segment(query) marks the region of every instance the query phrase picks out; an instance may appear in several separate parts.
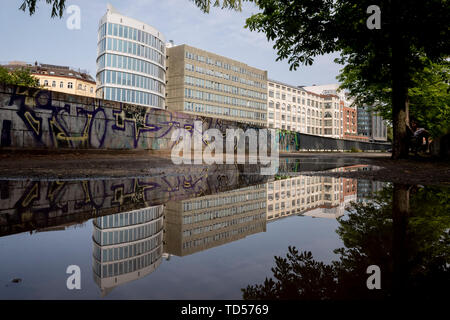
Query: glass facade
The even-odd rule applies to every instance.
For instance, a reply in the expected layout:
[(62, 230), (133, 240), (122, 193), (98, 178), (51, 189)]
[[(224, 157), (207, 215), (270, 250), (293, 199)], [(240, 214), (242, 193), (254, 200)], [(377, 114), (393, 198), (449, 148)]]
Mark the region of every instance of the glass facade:
[(165, 43), (156, 31), (157, 35), (144, 30), (152, 30), (152, 27), (142, 24), (138, 26), (126, 25), (126, 23), (114, 23), (118, 14), (107, 12), (106, 19), (102, 21), (98, 31), (98, 51), (96, 80), (97, 84), (97, 97), (109, 100), (123, 102), (164, 109), (165, 105)]
[(100, 217), (93, 221), (94, 227), (93, 236), (94, 246), (93, 253), (94, 261), (93, 265), (94, 273), (100, 278), (106, 278), (118, 276), (136, 271), (150, 266), (161, 259), (162, 255), (163, 219), (163, 206), (161, 205), (124, 213)]

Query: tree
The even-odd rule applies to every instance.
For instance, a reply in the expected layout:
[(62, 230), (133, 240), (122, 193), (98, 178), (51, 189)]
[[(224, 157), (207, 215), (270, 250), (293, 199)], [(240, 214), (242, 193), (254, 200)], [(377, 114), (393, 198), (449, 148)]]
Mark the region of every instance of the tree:
[[(433, 138), (437, 138), (448, 133), (450, 129), (450, 62), (446, 60), (436, 63), (425, 57), (421, 57), (420, 61), (422, 69), (413, 74), (411, 78), (411, 86), (408, 90), (407, 96), (409, 105), (408, 115), (410, 119), (414, 119), (417, 121), (430, 132)], [(385, 119), (392, 120), (392, 110), (390, 102), (391, 89), (389, 79), (385, 76), (378, 81), (372, 78), (370, 82), (364, 81), (364, 66), (358, 65), (346, 65), (338, 77), (341, 82), (343, 87), (349, 90), (352, 95), (356, 98), (357, 104), (365, 104), (372, 105), (375, 112), (380, 112)]]
[[(52, 6), (51, 17), (59, 16), (60, 18), (63, 16), (65, 5), (65, 0), (45, 0), (47, 4), (51, 4)], [(35, 13), (37, 2), (41, 0), (24, 0), (19, 9), (25, 12), (28, 11), (31, 16)]]
[[(327, 264), (314, 260), (311, 252), (300, 252), (294, 247), (289, 247), (287, 258), (275, 257), (275, 266), (272, 270), (275, 280), (268, 278), (260, 285), (250, 285), (242, 290), (244, 299), (293, 299), (312, 300), (373, 299), (397, 299), (410, 301), (419, 298), (425, 300), (445, 298), (450, 282), (450, 204), (450, 190), (445, 187), (420, 187), (394, 184), (386, 187), (368, 203), (353, 203), (347, 215), (340, 218), (337, 232), (343, 241), (344, 247), (335, 250), (340, 259)], [(381, 271), (381, 290), (368, 290), (366, 283), (368, 276), (366, 268), (371, 265), (378, 265)]]
[(10, 72), (5, 68), (0, 66), (0, 82), (6, 84), (23, 86), (32, 87), (39, 87), (39, 82), (37, 78), (33, 77), (28, 69), (24, 68), (20, 68)]

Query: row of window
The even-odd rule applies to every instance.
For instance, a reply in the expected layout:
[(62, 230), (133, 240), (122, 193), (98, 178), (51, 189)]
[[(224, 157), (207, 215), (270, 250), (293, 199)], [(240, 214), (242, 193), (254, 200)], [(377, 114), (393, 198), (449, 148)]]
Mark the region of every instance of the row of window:
[(261, 80), (266, 80), (263, 78), (265, 78), (263, 74), (255, 73), (251, 71), (244, 68), (233, 65), (223, 62), (219, 60), (215, 60), (211, 58), (198, 55), (186, 51), (185, 56), (189, 59), (194, 60), (212, 65), (223, 68), (227, 70), (231, 70), (237, 73), (245, 74), (252, 77), (257, 78)]
[(189, 211), (215, 207), (220, 206), (237, 203), (243, 203), (243, 202), (255, 200), (263, 198), (267, 195), (265, 191), (259, 191), (261, 192), (256, 192), (245, 194), (239, 194), (233, 195), (217, 198), (197, 200), (188, 201), (183, 203), (183, 211), (185, 212)]
[(135, 271), (140, 270), (148, 266), (152, 265), (161, 258), (162, 254), (162, 250), (160, 246), (158, 249), (150, 253), (143, 256), (139, 257), (133, 259), (120, 262), (108, 264), (102, 264), (94, 260), (93, 269), (96, 274), (101, 278), (106, 278), (120, 275), (130, 273)]
[(115, 228), (127, 226), (149, 222), (162, 216), (163, 210), (163, 206), (155, 206), (135, 211), (117, 214), (106, 216), (101, 217), (94, 220), (94, 225), (100, 229)]
[(132, 55), (138, 56), (146, 59), (151, 60), (164, 66), (165, 62), (165, 58), (162, 54), (155, 50), (149, 47), (144, 46), (130, 41), (123, 40), (110, 38), (105, 38), (99, 42), (98, 47), (98, 51), (99, 55), (106, 50), (119, 52)]
[(267, 213), (263, 212), (265, 213), (261, 213), (249, 216), (242, 217), (213, 224), (205, 226), (195, 228), (183, 231), (183, 237), (189, 237), (194, 235), (201, 234), (217, 230), (222, 229), (235, 225), (243, 224), (257, 220), (265, 219)]
[(185, 76), (185, 84), (218, 91), (241, 95), (242, 96), (266, 101), (266, 94), (259, 92), (245, 89), (213, 81), (197, 78), (195, 77)]
[(252, 86), (258, 88), (264, 89), (265, 87), (264, 83), (262, 83), (232, 75), (231, 75), (210, 69), (199, 67), (201, 66), (196, 66), (187, 63), (184, 68), (189, 71), (195, 72), (206, 75), (213, 76), (227, 80), (229, 80), (250, 86)]
[(182, 244), (183, 249), (196, 248), (194, 247), (202, 246), (214, 241), (218, 241), (232, 237), (241, 234), (249, 234), (255, 230), (262, 230), (266, 224), (265, 220), (264, 222), (260, 222), (255, 224), (251, 224), (241, 227), (237, 229), (227, 231), (217, 234), (198, 239), (186, 241)]
[(264, 113), (255, 112), (224, 107), (210, 105), (185, 101), (184, 106), (184, 111), (212, 114), (215, 115), (223, 115), (230, 116), (238, 118), (256, 120), (266, 120), (266, 114)]
[(108, 35), (127, 39), (139, 42), (152, 47), (164, 53), (165, 51), (165, 45), (163, 41), (151, 34), (147, 32), (134, 28), (114, 23), (104, 23), (99, 30), (99, 40)]
[(105, 67), (110, 67), (139, 72), (147, 74), (159, 79), (164, 83), (165, 79), (165, 73), (164, 69), (152, 63), (139, 59), (126, 56), (119, 55), (113, 54), (104, 54), (98, 58), (97, 62), (99, 71)]
[(244, 213), (255, 210), (261, 209), (266, 207), (266, 201), (262, 202), (257, 202), (249, 204), (233, 207), (226, 208), (195, 214), (183, 216), (183, 223), (184, 225), (188, 224), (197, 223), (202, 221), (211, 220), (219, 218), (231, 216)]
[(146, 90), (150, 90), (162, 94), (164, 93), (164, 85), (160, 82), (151, 78), (135, 74), (124, 72), (105, 70), (98, 74), (98, 78), (101, 85), (106, 84), (115, 84), (123, 86), (127, 86)]
[(156, 234), (162, 230), (162, 219), (160, 219), (143, 225), (139, 225), (135, 227), (127, 229), (122, 230), (110, 231), (100, 231), (99, 229), (95, 229), (94, 234), (94, 239), (96, 243), (102, 246), (109, 245), (113, 245), (123, 243), (131, 242), (150, 237)]
[(120, 260), (127, 259), (152, 251), (156, 248), (161, 245), (162, 241), (162, 235), (155, 237), (148, 240), (141, 242), (113, 248), (103, 249), (98, 246), (94, 246), (94, 258), (102, 262), (111, 262)]
[[(88, 88), (87, 85), (79, 84), (77, 89), (83, 91), (87, 91)], [(67, 82), (67, 89), (73, 89), (73, 82)], [(48, 79), (43, 81), (43, 86), (48, 87), (50, 86)], [(57, 86), (57, 81), (51, 81), (51, 87), (56, 88)], [(59, 88), (64, 88), (64, 83), (65, 82), (61, 81), (59, 83)], [(90, 90), (90, 93), (93, 93), (94, 89), (95, 88), (91, 86), (89, 90)], [(41, 83), (41, 80), (38, 80), (38, 85), (42, 84)]]
[(185, 88), (185, 97), (190, 98), (223, 104), (249, 108), (262, 110), (266, 110), (266, 104), (254, 101), (233, 97), (206, 92), (189, 88)]
[(152, 106), (158, 108), (164, 108), (164, 99), (157, 95), (150, 93), (135, 90), (118, 88), (114, 88), (106, 87), (104, 90), (104, 99), (107, 100), (126, 102), (134, 104), (139, 104), (147, 106)]

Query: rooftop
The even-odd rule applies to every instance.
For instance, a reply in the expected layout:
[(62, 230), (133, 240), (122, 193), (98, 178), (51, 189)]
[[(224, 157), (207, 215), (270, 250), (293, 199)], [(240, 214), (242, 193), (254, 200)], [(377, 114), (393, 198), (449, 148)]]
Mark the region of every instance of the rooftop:
[(59, 76), (78, 79), (95, 83), (94, 78), (85, 70), (78, 69), (72, 68), (68, 66), (62, 66), (56, 65), (46, 64), (35, 62), (34, 64), (18, 61), (12, 61), (7, 64), (1, 66), (12, 71), (21, 68), (25, 68), (29, 70), (33, 74), (49, 75), (54, 76)]

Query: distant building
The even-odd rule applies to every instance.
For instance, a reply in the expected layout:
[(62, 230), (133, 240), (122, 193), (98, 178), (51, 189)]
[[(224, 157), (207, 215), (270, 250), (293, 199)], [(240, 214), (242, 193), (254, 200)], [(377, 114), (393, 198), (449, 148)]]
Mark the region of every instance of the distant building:
[(305, 89), (274, 80), (268, 80), (268, 120), (267, 127), (317, 135), (323, 135), (323, 120), (322, 122), (324, 97), (318, 94), (306, 91)]
[(370, 110), (370, 107), (365, 105), (357, 108), (358, 130), (358, 134), (367, 137), (371, 141), (387, 141), (387, 130), (386, 121), (380, 116)]
[(67, 66), (62, 66), (38, 63), (31, 64), (29, 63), (17, 61), (11, 61), (9, 64), (2, 66), (11, 71), (23, 68), (29, 70), (33, 77), (37, 78), (40, 86), (42, 86), (48, 90), (71, 94), (80, 95), (90, 97), (95, 97), (96, 87), (96, 81), (85, 71), (75, 70)]
[(175, 111), (182, 111), (190, 114), (213, 117), (263, 126), (267, 125), (267, 71), (251, 67), (244, 63), (186, 45), (173, 46), (170, 44), (167, 49), (167, 73), (168, 79), (166, 99), (167, 109)]
[(123, 102), (150, 107), (164, 109), (165, 105), (165, 38), (158, 30), (147, 24), (120, 14), (109, 4), (106, 13), (100, 20), (98, 32), (98, 51), (96, 80), (98, 84), (97, 96), (104, 99)]

